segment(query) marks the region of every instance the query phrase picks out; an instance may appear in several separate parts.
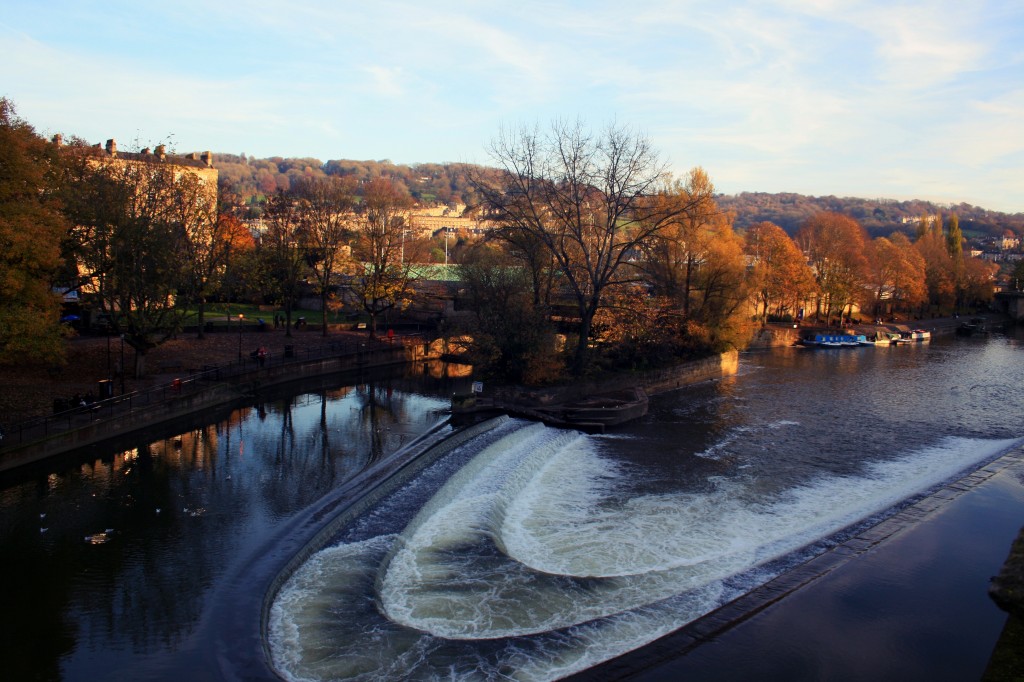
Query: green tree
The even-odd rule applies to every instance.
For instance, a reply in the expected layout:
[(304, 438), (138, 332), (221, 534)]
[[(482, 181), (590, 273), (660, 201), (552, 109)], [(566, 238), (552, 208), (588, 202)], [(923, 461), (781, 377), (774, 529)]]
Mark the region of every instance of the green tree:
[(1019, 291), (1024, 290), (1024, 260), (1018, 262), (1014, 268), (1011, 276), (1012, 280), (1011, 284), (1014, 291)]
[(0, 364), (28, 359), (58, 361), (63, 358), (63, 329), (59, 323), (60, 299), (53, 293), (52, 285), (60, 263), (59, 246), (67, 229), (56, 190), (59, 174), (59, 160), (55, 147), (37, 135), (31, 125), (18, 118), (13, 104), (7, 98), (0, 98)]
[(959, 220), (956, 213), (952, 213), (949, 220), (947, 238), (947, 246), (950, 256), (955, 262), (963, 260), (963, 235), (959, 224)]

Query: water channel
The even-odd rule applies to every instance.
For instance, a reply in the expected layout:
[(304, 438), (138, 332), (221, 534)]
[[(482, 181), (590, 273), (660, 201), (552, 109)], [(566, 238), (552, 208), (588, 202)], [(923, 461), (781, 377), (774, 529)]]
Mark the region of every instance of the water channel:
[[(589, 435), (506, 419), (441, 457), (391, 494), (346, 520), (323, 549), (311, 555), (272, 597), (265, 635), (271, 665), (286, 679), (553, 679), (589, 668), (666, 634), (843, 539), (853, 529), (885, 517), (907, 501), (1024, 443), (1024, 347), (1016, 336), (984, 339), (941, 338), (914, 346), (826, 350), (787, 349), (743, 355), (738, 376), (656, 396), (645, 419), (608, 435)], [(454, 384), (418, 375), (294, 396), (248, 408), (199, 429), (0, 480), (0, 541), (6, 629), (0, 654), (16, 679), (175, 679), (204, 646), (220, 592), (247, 589), (245, 567), (294, 520), (371, 465), (427, 433), (446, 433), (441, 412)], [(232, 679), (231, 663), (222, 662), (196, 679)], [(227, 656), (259, 658), (264, 652), (246, 650)]]

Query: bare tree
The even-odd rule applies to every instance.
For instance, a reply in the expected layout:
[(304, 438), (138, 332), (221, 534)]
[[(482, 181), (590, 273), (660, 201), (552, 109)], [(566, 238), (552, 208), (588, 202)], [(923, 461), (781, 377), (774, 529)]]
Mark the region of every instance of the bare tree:
[(180, 240), (185, 293), (197, 306), (198, 339), (205, 338), (205, 308), (207, 297), (216, 290), (220, 273), (227, 260), (230, 242), (225, 232), (226, 224), (217, 218), (217, 188), (206, 185), (200, 177), (186, 172), (178, 178), (170, 210), (170, 218), (180, 231)]
[(72, 217), (78, 227), (75, 234), (81, 240), (76, 248), (84, 281), (83, 292), (96, 297), (115, 329), (136, 352), (135, 375), (144, 374), (146, 353), (169, 338), (179, 330), (185, 309), (178, 305), (177, 296), (185, 281), (183, 266), (183, 233), (173, 209), (184, 201), (183, 178), (173, 166), (142, 162), (115, 163), (98, 162), (85, 165), (76, 180), (76, 191), (91, 200), (76, 203)]
[(638, 254), (640, 245), (661, 232), (670, 219), (684, 209), (679, 204), (654, 200), (666, 188), (667, 170), (645, 137), (613, 124), (598, 135), (586, 131), (580, 123), (555, 122), (545, 135), (535, 128), (501, 132), (491, 146), (490, 153), (502, 172), (495, 183), (481, 177), (473, 181), (485, 208), (506, 231), (518, 231), (539, 241), (552, 256), (574, 301), (580, 321), (579, 336), (571, 364), (573, 373), (580, 375), (586, 366), (588, 343), (595, 314), (600, 307), (602, 294), (608, 286), (631, 279), (636, 273), (628, 265)]
[(270, 281), (271, 291), (282, 304), (285, 309), (285, 322), (286, 336), (291, 336), (291, 323), (292, 313), (300, 295), (300, 287), (307, 267), (302, 240), (302, 217), (292, 197), (286, 193), (281, 192), (268, 198), (264, 214), (267, 228), (260, 242), (260, 250)]
[(306, 258), (316, 280), (323, 320), (322, 331), (323, 337), (328, 335), (328, 300), (332, 277), (343, 257), (342, 250), (352, 232), (353, 208), (355, 201), (354, 182), (351, 178), (329, 177), (303, 179), (295, 184), (291, 190), (298, 202), (298, 209), (302, 215), (302, 234), (306, 249)]
[(358, 222), (355, 255), (357, 260), (349, 291), (370, 318), (369, 330), (370, 338), (375, 338), (377, 318), (390, 310), (408, 305), (412, 295), (412, 284), (415, 278), (412, 269), (413, 255), (406, 239), (406, 214), (412, 203), (411, 197), (389, 179), (381, 177), (371, 181), (364, 187), (361, 218)]

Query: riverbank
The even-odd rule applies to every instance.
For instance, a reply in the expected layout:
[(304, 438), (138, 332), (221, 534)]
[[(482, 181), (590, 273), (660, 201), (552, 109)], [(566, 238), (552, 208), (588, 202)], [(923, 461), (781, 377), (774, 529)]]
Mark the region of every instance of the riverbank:
[[(956, 333), (957, 329), (971, 318), (977, 317), (985, 320), (987, 325), (1000, 325), (1007, 321), (1006, 316), (990, 313), (962, 317), (956, 316), (901, 320), (895, 320), (883, 323), (859, 323), (847, 325), (841, 328), (853, 330), (855, 334), (863, 334), (872, 339), (877, 332), (888, 333), (908, 332), (914, 329), (925, 329), (933, 335), (951, 335)], [(749, 345), (749, 349), (762, 349), (795, 345), (805, 336), (819, 332), (826, 333), (836, 333), (840, 328), (809, 324), (797, 325), (770, 324), (762, 328), (757, 332)]]
[[(286, 336), (284, 330), (269, 330), (264, 332), (250, 331), (240, 333), (209, 333), (203, 340), (183, 333), (150, 351), (146, 358), (147, 375), (135, 379), (130, 368), (134, 366), (134, 350), (127, 346), (122, 347), (119, 336), (81, 336), (70, 339), (67, 344), (66, 363), (61, 366), (30, 364), (0, 366), (0, 423), (6, 426), (30, 419), (53, 414), (54, 400), (66, 400), (76, 396), (99, 396), (99, 381), (111, 379), (115, 396), (169, 383), (189, 370), (231, 363), (261, 347), (267, 348), (269, 357), (283, 357), (287, 345), (297, 352), (306, 351), (336, 342), (367, 340), (366, 332), (331, 332), (326, 338), (317, 330), (293, 330), (291, 336)], [(124, 365), (130, 370), (122, 377), (117, 370)]]

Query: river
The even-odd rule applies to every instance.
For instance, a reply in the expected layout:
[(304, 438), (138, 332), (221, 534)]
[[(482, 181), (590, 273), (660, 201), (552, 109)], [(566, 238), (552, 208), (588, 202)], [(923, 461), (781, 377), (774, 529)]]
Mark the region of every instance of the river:
[[(986, 339), (941, 338), (912, 346), (825, 350), (787, 349), (743, 355), (739, 375), (654, 397), (647, 418), (607, 435), (587, 435), (515, 420), (504, 421), (437, 460), (413, 480), (342, 525), (331, 543), (304, 562), (273, 597), (265, 633), (273, 667), (287, 679), (552, 679), (590, 668), (662, 636), (840, 541), (855, 529), (883, 518), (911, 499), (1022, 444), (1024, 350), (1017, 336)], [(0, 645), (14, 679), (170, 679), (180, 673), (182, 652), (199, 649), (217, 594), (246, 574), (237, 570), (279, 530), (367, 467), (440, 424), (450, 385), (402, 380), (303, 395), (247, 409), (204, 428), (45, 471), (7, 478), (0, 493), (4, 626), (14, 628)]]

